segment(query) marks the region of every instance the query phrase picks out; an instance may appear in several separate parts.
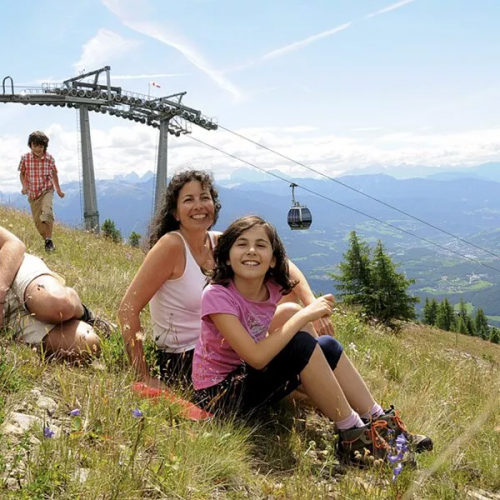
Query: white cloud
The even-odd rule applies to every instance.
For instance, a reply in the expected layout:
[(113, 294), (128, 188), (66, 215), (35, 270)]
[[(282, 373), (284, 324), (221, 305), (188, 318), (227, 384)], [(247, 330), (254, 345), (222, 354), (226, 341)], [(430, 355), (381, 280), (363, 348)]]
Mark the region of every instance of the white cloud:
[(342, 31), (350, 27), (353, 23), (349, 22), (328, 30), (327, 30), (299, 41), (291, 43), (285, 46), (278, 49), (272, 51), (264, 55), (260, 59), (260, 61), (263, 61), (275, 58), (281, 56), (290, 52), (298, 50), (307, 46), (323, 38), (329, 37)]
[[(290, 43), (280, 48), (270, 51), (259, 58), (244, 64), (227, 69), (224, 73), (230, 73), (247, 69), (262, 62), (282, 56), (291, 52), (299, 50), (315, 42), (324, 38), (330, 37), (343, 31), (351, 27), (354, 23), (354, 21), (350, 21), (328, 30), (326, 30), (298, 41)], [(369, 14), (365, 16), (365, 19), (372, 18), (400, 8), (417, 0), (402, 0), (402, 1), (389, 5), (375, 12)]]
[(367, 15), (365, 18), (372, 18), (398, 9), (406, 5), (414, 2), (416, 0), (402, 0), (402, 1), (389, 5), (377, 11)]
[[(492, 161), (500, 161), (500, 129), (474, 130), (463, 132), (434, 134), (419, 132), (402, 132), (369, 137), (355, 134), (342, 136), (315, 131), (310, 127), (298, 125), (284, 128), (272, 127), (236, 130), (241, 134), (261, 143), (327, 175), (334, 175), (374, 165), (392, 166), (415, 165), (454, 167), (469, 167)], [(158, 140), (158, 131), (139, 124), (124, 123), (107, 131), (96, 128), (92, 129), (92, 139), (95, 174), (97, 178), (111, 178), (115, 175), (136, 172), (139, 176), (156, 168), (156, 151)], [(278, 169), (288, 178), (311, 176), (311, 172), (249, 142), (221, 130), (213, 132), (195, 129), (194, 137), (267, 170)], [(233, 169), (248, 166), (238, 160), (198, 143), (187, 136), (178, 138), (171, 136), (169, 143), (168, 163), (170, 172), (189, 166), (204, 169), (211, 169), (217, 178), (227, 178)], [(56, 159), (62, 183), (79, 179), (80, 160), (78, 156), (79, 133), (55, 124), (45, 129), (50, 138), (50, 151)], [(20, 155), (26, 151), (25, 137), (0, 136), (0, 190), (4, 192), (20, 189), (17, 170)]]
[(190, 62), (201, 71), (211, 78), (219, 87), (228, 92), (238, 99), (244, 98), (243, 92), (219, 71), (212, 67), (200, 51), (187, 40), (168, 29), (152, 22), (139, 20), (139, 16), (143, 11), (144, 6), (138, 4), (136, 9), (131, 7), (125, 8), (119, 0), (102, 0), (102, 2), (124, 25), (131, 29), (156, 40), (177, 50)]
[(126, 40), (119, 35), (109, 30), (100, 29), (95, 37), (89, 40), (83, 47), (82, 54), (79, 61), (73, 65), (77, 72), (85, 72), (92, 71), (108, 64), (112, 61), (125, 55), (141, 44), (136, 41)]

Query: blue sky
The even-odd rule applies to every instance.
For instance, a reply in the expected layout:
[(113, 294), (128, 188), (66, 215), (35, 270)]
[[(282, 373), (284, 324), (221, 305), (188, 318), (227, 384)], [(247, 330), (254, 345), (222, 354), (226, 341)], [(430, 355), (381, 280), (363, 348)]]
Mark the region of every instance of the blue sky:
[[(219, 119), (220, 123), (329, 174), (348, 173), (367, 166), (419, 165), (468, 167), (491, 161), (500, 161), (500, 71), (498, 63), (500, 53), (499, 0), (393, 0), (156, 0), (82, 0), (68, 4), (67, 0), (40, 0), (35, 10), (26, 3), (9, 1), (2, 6), (0, 76), (12, 76), (16, 86), (55, 82), (110, 64), (112, 83), (131, 91), (158, 96), (186, 90), (185, 103)], [(26, 149), (26, 138), (33, 129), (45, 130), (51, 138), (50, 148), (60, 169), (62, 182), (78, 179), (78, 133), (76, 110), (0, 104), (0, 191), (19, 189), (16, 170), (19, 157)], [(92, 135), (96, 176), (101, 179), (134, 171), (140, 174), (155, 168), (156, 129), (107, 116), (91, 114)], [(217, 176), (223, 176), (241, 164), (186, 138), (172, 138), (169, 160), (171, 169), (193, 166), (212, 169)], [(205, 132), (194, 128), (192, 135), (266, 168), (280, 168), (290, 176), (301, 176), (306, 172), (223, 131)], [(147, 87), (152, 80), (161, 85), (161, 89)]]

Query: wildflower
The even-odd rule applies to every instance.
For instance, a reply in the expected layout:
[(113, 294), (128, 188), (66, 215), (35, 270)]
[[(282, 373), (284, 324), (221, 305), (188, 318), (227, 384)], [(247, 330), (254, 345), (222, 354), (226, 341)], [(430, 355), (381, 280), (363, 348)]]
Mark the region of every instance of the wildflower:
[(74, 409), (69, 412), (69, 416), (74, 417), (76, 417), (81, 416), (81, 412), (80, 409)]
[(132, 414), (135, 418), (139, 418), (143, 417), (143, 412), (137, 408), (133, 410), (132, 409)]
[(392, 480), (395, 481), (396, 481), (397, 477), (401, 472), (403, 468), (403, 464), (401, 463), (400, 463), (394, 467), (393, 470), (393, 475)]
[(399, 451), (406, 452), (408, 449), (407, 443), (407, 439), (405, 435), (404, 434), (400, 434), (396, 439), (396, 449)]
[(48, 426), (46, 428), (45, 426), (43, 430), (44, 434), (44, 438), (53, 438), (55, 434), (54, 430), (53, 432)]
[(407, 438), (403, 433), (396, 437), (394, 448), (395, 454), (387, 456), (389, 462), (393, 467), (393, 475), (392, 480), (396, 481), (397, 477), (401, 472), (403, 468), (403, 463), (404, 455), (408, 449)]
[(350, 342), (349, 347), (349, 349), (353, 351), (355, 353), (359, 352), (358, 351), (356, 344), (354, 342)]

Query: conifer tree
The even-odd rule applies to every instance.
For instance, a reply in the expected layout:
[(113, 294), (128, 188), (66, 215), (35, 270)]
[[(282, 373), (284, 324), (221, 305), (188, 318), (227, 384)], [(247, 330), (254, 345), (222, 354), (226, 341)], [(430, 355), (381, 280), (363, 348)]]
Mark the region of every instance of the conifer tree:
[(466, 320), (467, 330), (469, 335), (474, 336), (476, 335), (475, 329), (475, 325), (473, 319), (470, 314), (469, 314)]
[(415, 318), (415, 304), (419, 302), (419, 298), (409, 295), (408, 290), (409, 286), (416, 281), (408, 278), (402, 273), (398, 273), (395, 265), (390, 257), (385, 251), (384, 247), (381, 241), (379, 240), (375, 249), (371, 265), (371, 271), (372, 295), (371, 300), (372, 306), (370, 311), (373, 316), (379, 319), (387, 325), (392, 326), (393, 320), (410, 320)]
[(116, 227), (114, 222), (110, 219), (106, 219), (102, 224), (101, 228), (104, 238), (109, 239), (116, 243), (122, 243), (122, 236), (120, 231)]
[(491, 342), (496, 344), (500, 344), (500, 329), (494, 327), (492, 328), (491, 329), (490, 340)]
[(428, 325), (432, 326), (436, 324), (438, 307), (438, 304), (435, 298), (433, 298), (430, 301), (426, 296), (425, 303), (423, 314), (423, 322)]
[(355, 231), (351, 231), (349, 240), (350, 247), (343, 255), (345, 261), (339, 264), (339, 275), (331, 274), (329, 275), (339, 283), (335, 286), (339, 292), (337, 296), (342, 299), (344, 303), (359, 305), (365, 309), (369, 309), (371, 298), (371, 281), (370, 258), (370, 250), (367, 244), (359, 239)]
[(454, 330), (455, 324), (455, 314), (453, 306), (450, 304), (449, 300), (445, 297), (441, 303), (439, 304), (436, 322), (437, 327), (443, 330), (450, 331)]
[(132, 231), (129, 236), (129, 244), (133, 247), (138, 247), (140, 243), (141, 235), (138, 233), (134, 231)]
[(474, 323), (475, 321), (475, 327), (476, 335), (486, 340), (489, 340), (490, 336), (488, 321), (483, 309), (482, 308), (478, 308), (476, 313)]
[(470, 318), (465, 301), (461, 297), (460, 301), (457, 316), (458, 314), (458, 318), (455, 325), (454, 331), (462, 334), (471, 335), (468, 324), (470, 323)]

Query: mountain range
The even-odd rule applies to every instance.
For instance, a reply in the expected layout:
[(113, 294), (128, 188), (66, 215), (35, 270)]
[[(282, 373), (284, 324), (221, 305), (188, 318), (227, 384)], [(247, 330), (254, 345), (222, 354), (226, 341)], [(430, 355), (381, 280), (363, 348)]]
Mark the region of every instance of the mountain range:
[[(446, 295), (454, 304), (463, 298), (475, 307), (483, 307), (493, 325), (500, 322), (500, 164), (486, 164), (474, 169), (458, 170), (436, 173), (431, 168), (427, 177), (399, 179), (385, 174), (368, 174), (327, 179), (304, 178), (296, 181), (301, 187), (295, 189), (295, 199), (309, 207), (313, 215), (313, 224), (308, 231), (290, 231), (287, 224), (287, 213), (291, 205), (291, 191), (288, 182), (269, 178), (266, 174), (247, 169), (235, 170), (228, 179), (217, 181), (222, 208), (216, 229), (223, 229), (236, 217), (250, 213), (258, 214), (274, 224), (285, 242), (290, 256), (306, 274), (316, 292), (335, 292), (335, 284), (328, 274), (334, 272), (346, 249), (350, 231), (355, 230), (360, 237), (372, 245), (380, 238), (394, 261), (400, 263), (400, 270), (416, 280), (412, 291), (423, 299), (427, 296), (441, 300)], [(126, 239), (132, 230), (146, 236), (153, 209), (154, 175), (148, 172), (143, 178), (134, 173), (109, 180), (96, 181), (100, 222), (111, 218)], [(67, 195), (64, 199), (54, 198), (57, 219), (72, 226), (82, 226), (82, 206), (79, 182), (71, 182), (62, 186)], [(0, 193), (0, 203), (28, 210), (26, 199), (18, 193)]]

